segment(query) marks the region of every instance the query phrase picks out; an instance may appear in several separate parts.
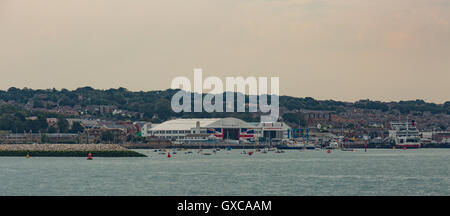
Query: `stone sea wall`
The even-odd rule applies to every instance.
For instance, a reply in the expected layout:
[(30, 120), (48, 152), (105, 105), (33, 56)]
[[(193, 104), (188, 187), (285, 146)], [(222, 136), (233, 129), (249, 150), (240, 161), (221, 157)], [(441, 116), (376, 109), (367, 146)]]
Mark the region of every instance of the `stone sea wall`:
[(90, 153), (95, 157), (146, 157), (145, 155), (125, 148), (119, 145), (111, 144), (0, 144), (0, 156), (23, 156), (30, 155), (31, 157), (35, 156), (50, 157), (87, 157), (88, 153)]

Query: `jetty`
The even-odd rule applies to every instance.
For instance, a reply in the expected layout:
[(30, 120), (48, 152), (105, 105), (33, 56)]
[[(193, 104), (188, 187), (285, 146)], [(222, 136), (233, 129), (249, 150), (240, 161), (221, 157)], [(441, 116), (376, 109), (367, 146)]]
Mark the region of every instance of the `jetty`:
[(123, 147), (119, 145), (115, 144), (0, 144), (0, 156), (21, 156), (25, 157), (27, 154), (31, 157), (86, 157), (90, 153), (95, 157), (146, 157), (146, 155), (140, 153)]

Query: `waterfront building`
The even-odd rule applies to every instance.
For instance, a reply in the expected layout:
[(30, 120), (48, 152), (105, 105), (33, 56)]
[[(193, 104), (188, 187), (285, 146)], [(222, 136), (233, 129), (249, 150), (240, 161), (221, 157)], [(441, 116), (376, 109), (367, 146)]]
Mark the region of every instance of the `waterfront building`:
[[(113, 128), (104, 127), (100, 128), (90, 128), (85, 130), (84, 133), (83, 137), (87, 139), (86, 142), (91, 143), (91, 142), (98, 143), (103, 142), (101, 141), (108, 143), (123, 143), (126, 141), (127, 135), (127, 129), (124, 127), (115, 127)], [(93, 135), (94, 139), (90, 141), (90, 139)]]
[(436, 142), (448, 142), (449, 139), (450, 141), (450, 131), (442, 131), (440, 132), (433, 132), (432, 137), (432, 139)]
[(270, 140), (277, 139), (281, 140), (283, 139), (287, 139), (291, 138), (290, 133), (291, 135), (291, 127), (285, 123), (281, 122), (263, 122), (258, 124), (258, 127), (261, 132), (261, 137), (264, 137), (265, 140)]
[(162, 139), (185, 141), (193, 139), (201, 139), (234, 140), (238, 141), (253, 140), (266, 136), (269, 138), (278, 138), (280, 139), (289, 138), (289, 129), (291, 128), (284, 123), (277, 122), (271, 123), (249, 123), (237, 118), (193, 118), (191, 119), (175, 119), (164, 122), (158, 125), (154, 125), (148, 132), (147, 136), (153, 136)]
[(80, 134), (66, 133), (11, 133), (7, 133), (5, 134), (0, 134), (0, 143), (8, 144), (12, 144), (43, 143), (79, 143), (80, 141)]

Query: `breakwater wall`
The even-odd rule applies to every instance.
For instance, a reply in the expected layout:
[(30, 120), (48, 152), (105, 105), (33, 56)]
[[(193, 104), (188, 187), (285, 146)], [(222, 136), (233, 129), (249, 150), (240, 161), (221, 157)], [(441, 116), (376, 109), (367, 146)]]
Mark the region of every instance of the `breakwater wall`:
[(26, 156), (27, 154), (33, 157), (87, 157), (88, 153), (90, 153), (95, 157), (146, 157), (146, 155), (130, 150), (119, 145), (111, 144), (0, 144), (0, 156)]

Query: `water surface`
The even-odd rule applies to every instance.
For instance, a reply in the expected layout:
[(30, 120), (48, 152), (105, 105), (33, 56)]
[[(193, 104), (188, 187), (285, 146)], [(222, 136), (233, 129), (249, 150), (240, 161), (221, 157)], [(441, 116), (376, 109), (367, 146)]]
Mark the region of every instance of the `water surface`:
[(330, 155), (323, 151), (310, 150), (306, 151), (290, 150), (280, 154), (270, 152), (266, 154), (256, 153), (251, 156), (239, 154), (242, 150), (235, 149), (231, 151), (223, 150), (214, 155), (185, 154), (180, 152), (169, 159), (166, 155), (160, 155), (152, 150), (136, 150), (149, 156), (145, 158), (103, 158), (94, 156), (94, 160), (89, 161), (85, 158), (35, 157), (27, 159), (23, 157), (0, 157), (0, 195), (446, 195), (450, 195), (450, 149), (421, 149), (401, 150), (379, 149), (359, 150), (355, 152), (333, 151)]

